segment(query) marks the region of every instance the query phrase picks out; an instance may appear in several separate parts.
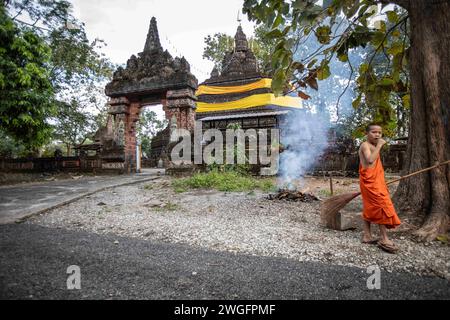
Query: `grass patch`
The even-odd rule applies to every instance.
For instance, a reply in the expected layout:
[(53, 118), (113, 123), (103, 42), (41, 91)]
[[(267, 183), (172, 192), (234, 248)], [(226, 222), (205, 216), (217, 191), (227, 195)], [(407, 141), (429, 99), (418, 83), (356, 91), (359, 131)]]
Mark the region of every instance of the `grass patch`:
[(319, 190), (319, 195), (327, 197), (330, 197), (331, 195), (331, 191), (326, 189), (323, 189)]
[(174, 203), (173, 203), (169, 201), (161, 207), (157, 207), (153, 209), (158, 212), (167, 211), (176, 211), (176, 210), (181, 208), (178, 204)]
[(144, 187), (145, 190), (152, 190), (153, 188), (153, 184), (145, 184)]
[[(317, 193), (322, 196), (329, 197), (339, 195), (343, 193), (343, 190), (339, 189), (337, 189), (333, 190), (333, 194), (330, 193), (332, 192), (328, 189), (322, 189)], [(349, 190), (348, 192), (350, 192)]]
[(258, 178), (231, 171), (227, 172), (211, 171), (207, 173), (199, 173), (192, 176), (192, 177), (174, 180), (171, 184), (176, 192), (184, 192), (190, 189), (215, 189), (221, 191), (237, 192), (248, 191), (252, 191), (256, 189), (259, 189), (265, 192), (273, 191), (276, 188), (271, 178)]

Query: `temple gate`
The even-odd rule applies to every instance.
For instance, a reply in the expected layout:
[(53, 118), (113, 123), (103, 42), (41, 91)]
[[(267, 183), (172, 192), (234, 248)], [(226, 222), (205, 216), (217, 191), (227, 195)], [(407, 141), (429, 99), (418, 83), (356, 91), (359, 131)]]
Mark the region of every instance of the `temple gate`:
[(144, 49), (138, 56), (132, 55), (127, 62), (126, 68), (119, 67), (114, 73), (112, 81), (106, 85), (105, 92), (109, 99), (108, 122), (103, 140), (102, 161), (103, 169), (118, 169), (127, 172), (135, 171), (137, 162), (136, 142), (136, 125), (139, 120), (140, 111), (143, 106), (162, 104), (166, 117), (172, 126), (176, 124), (177, 128), (193, 130), (195, 118), (196, 99), (195, 92), (198, 83), (196, 78), (190, 71), (190, 66), (184, 57), (180, 58), (172, 58), (168, 51), (163, 49), (160, 43), (156, 20), (152, 17)]

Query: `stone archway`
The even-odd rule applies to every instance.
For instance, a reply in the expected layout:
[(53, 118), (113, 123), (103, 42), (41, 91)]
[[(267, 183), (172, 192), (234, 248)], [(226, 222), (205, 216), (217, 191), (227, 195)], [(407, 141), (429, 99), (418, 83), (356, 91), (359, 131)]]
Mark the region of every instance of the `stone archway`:
[(183, 58), (172, 58), (168, 51), (162, 49), (157, 28), (156, 19), (152, 17), (144, 49), (138, 56), (132, 55), (127, 62), (126, 68), (119, 67), (114, 74), (111, 82), (106, 85), (105, 92), (109, 98), (109, 116), (108, 123), (112, 131), (110, 141), (105, 144), (102, 153), (104, 168), (122, 169), (127, 172), (133, 172), (136, 168), (136, 123), (139, 119), (140, 111), (144, 105), (161, 104), (169, 121), (175, 116), (177, 127), (190, 130), (194, 128), (196, 101), (195, 93), (198, 83), (196, 78), (190, 71), (189, 63)]

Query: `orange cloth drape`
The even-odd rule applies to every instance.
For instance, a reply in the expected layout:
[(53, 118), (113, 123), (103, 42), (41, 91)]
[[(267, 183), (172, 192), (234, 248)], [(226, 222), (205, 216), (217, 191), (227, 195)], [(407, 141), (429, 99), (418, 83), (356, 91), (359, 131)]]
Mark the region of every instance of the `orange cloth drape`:
[(363, 168), (360, 163), (359, 170), (360, 187), (363, 201), (363, 218), (367, 221), (377, 224), (381, 224), (386, 226), (386, 228), (394, 228), (401, 223), (396, 212), (391, 200), (384, 176), (384, 170), (379, 156), (372, 168)]

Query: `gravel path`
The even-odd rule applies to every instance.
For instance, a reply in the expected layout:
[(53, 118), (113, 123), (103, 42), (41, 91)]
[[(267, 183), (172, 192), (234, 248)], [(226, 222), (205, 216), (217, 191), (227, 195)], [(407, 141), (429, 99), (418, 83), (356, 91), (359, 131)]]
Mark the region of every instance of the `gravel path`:
[[(299, 203), (266, 200), (267, 195), (260, 192), (244, 193), (228, 193), (211, 190), (195, 191), (178, 194), (171, 189), (169, 177), (161, 177), (153, 182), (139, 185), (120, 187), (99, 193), (31, 219), (25, 223), (55, 228), (93, 232), (99, 234), (112, 234), (120, 236), (192, 245), (200, 248), (262, 256), (291, 258), (298, 261), (316, 261), (339, 265), (366, 268), (371, 265), (377, 265), (389, 272), (397, 271), (436, 276), (450, 280), (450, 245), (436, 241), (429, 244), (415, 243), (406, 228), (411, 227), (406, 218), (402, 227), (395, 232), (391, 232), (391, 236), (401, 249), (397, 255), (387, 254), (373, 245), (364, 245), (360, 243), (361, 232), (357, 230), (343, 232), (324, 229), (319, 222), (319, 202), (309, 203)], [(358, 206), (356, 199), (352, 206)]]

